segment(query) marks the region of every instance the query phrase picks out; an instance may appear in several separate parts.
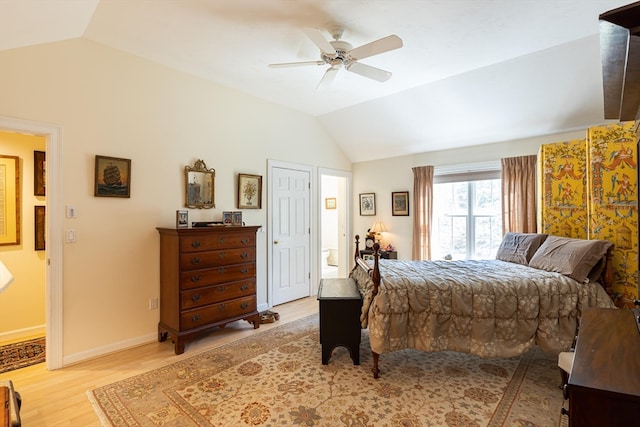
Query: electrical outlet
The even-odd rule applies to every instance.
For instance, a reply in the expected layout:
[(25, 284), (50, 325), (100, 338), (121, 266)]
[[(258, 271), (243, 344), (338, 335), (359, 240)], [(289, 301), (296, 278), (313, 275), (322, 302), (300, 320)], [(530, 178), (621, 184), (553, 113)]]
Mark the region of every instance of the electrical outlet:
[(77, 242), (77, 233), (75, 229), (67, 229), (65, 233), (66, 233), (66, 242), (69, 243), (73, 243)]
[(159, 298), (157, 297), (151, 297), (149, 300), (149, 310), (157, 310), (159, 307)]

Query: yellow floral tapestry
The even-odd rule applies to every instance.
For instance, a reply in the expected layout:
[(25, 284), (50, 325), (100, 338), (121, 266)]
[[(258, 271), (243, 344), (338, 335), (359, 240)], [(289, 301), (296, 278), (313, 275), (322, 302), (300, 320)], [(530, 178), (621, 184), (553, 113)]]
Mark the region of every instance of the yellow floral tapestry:
[(634, 122), (627, 122), (620, 124), (616, 124), (589, 128), (587, 132), (588, 153), (590, 166), (589, 187), (589, 239), (606, 239), (615, 244), (613, 262), (615, 277), (613, 287), (614, 296), (619, 306), (630, 307), (638, 296), (637, 285), (638, 258), (637, 173), (637, 148)]
[(632, 307), (634, 299), (638, 298), (638, 266), (637, 161), (636, 122), (623, 123), (592, 127), (587, 130), (586, 139), (567, 141), (543, 145), (540, 150), (539, 165), (541, 172), (541, 210), (540, 214), (541, 232), (549, 234), (575, 238), (608, 240), (615, 244), (613, 260), (614, 282), (610, 292), (618, 307)]
[(586, 141), (583, 139), (543, 145), (541, 149), (542, 171), (543, 184), (542, 189), (542, 233), (566, 237), (586, 239), (588, 235), (586, 177)]

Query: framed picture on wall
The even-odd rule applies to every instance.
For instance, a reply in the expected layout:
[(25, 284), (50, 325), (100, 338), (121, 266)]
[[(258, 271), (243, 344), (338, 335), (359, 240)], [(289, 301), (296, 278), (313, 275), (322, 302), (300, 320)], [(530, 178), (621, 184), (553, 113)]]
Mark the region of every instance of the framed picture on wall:
[(0, 170), (3, 176), (0, 180), (0, 201), (3, 204), (2, 215), (0, 215), (0, 245), (20, 245), (20, 225), (21, 221), (20, 216), (20, 199), (20, 170), (19, 166), (20, 160), (18, 156), (0, 155)]
[(45, 239), (45, 218), (46, 206), (34, 206), (34, 236), (34, 246), (36, 251), (42, 250), (46, 250)]
[(409, 191), (404, 191), (402, 192), (392, 192), (392, 216), (409, 216)]
[(325, 198), (325, 209), (329, 210), (336, 209), (336, 198)]
[(240, 173), (238, 176), (238, 192), (237, 205), (238, 209), (261, 209), (262, 189), (262, 176), (256, 175), (244, 174)]
[(375, 193), (359, 193), (360, 203), (360, 216), (372, 216), (376, 215)]
[(111, 157), (96, 155), (95, 160), (94, 196), (99, 197), (113, 197), (130, 198), (131, 176), (131, 160), (129, 159)]
[(46, 153), (43, 151), (34, 151), (34, 196), (45, 196), (46, 194), (45, 188), (46, 166)]

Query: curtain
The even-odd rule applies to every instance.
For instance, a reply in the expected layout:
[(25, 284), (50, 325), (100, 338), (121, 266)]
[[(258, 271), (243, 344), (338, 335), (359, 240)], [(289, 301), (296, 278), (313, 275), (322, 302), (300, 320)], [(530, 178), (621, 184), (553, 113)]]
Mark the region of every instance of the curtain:
[(501, 159), (502, 169), (502, 214), (503, 234), (510, 231), (512, 232), (533, 233), (537, 232), (536, 208), (536, 173), (537, 155), (530, 155), (528, 156), (505, 158)]
[(414, 182), (413, 223), (412, 260), (427, 260), (431, 259), (430, 241), (431, 235), (431, 226), (433, 211), (433, 184), (434, 166), (422, 166), (412, 168), (414, 175)]

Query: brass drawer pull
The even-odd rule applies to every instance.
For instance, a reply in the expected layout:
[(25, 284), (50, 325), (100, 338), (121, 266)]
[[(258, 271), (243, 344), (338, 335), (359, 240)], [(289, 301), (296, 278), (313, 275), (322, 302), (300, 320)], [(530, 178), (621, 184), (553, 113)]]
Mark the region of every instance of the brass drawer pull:
[(241, 309), (243, 309), (243, 310), (248, 308), (249, 304), (250, 303), (245, 302), (241, 304)]
[(250, 239), (246, 238), (242, 238), (244, 239), (241, 239), (241, 243), (244, 244), (246, 244), (250, 242)]
[(226, 268), (219, 268), (218, 270), (219, 274), (225, 274), (226, 272)]
[(198, 282), (200, 281), (200, 277), (199, 275), (195, 275), (191, 277), (191, 281), (194, 282)]
[(249, 256), (247, 252), (243, 252), (240, 256), (241, 256), (241, 258), (245, 259)]
[(201, 261), (202, 260), (198, 257), (193, 257), (191, 261), (192, 265), (196, 265), (200, 263)]
[(192, 318), (191, 318), (193, 322), (197, 322), (201, 320), (201, 315), (199, 314), (195, 314), (197, 315), (192, 316)]
[(218, 254), (218, 258), (222, 259), (226, 257), (226, 252), (219, 252)]
[(218, 288), (218, 292), (223, 293), (221, 292), (226, 292), (227, 288), (225, 286), (221, 286)]
[(226, 304), (220, 304), (218, 307), (220, 311), (222, 311), (226, 310)]
[(246, 284), (242, 284), (244, 285), (241, 285), (240, 289), (241, 291), (245, 291), (249, 289), (250, 287), (250, 286)]
[(224, 244), (225, 240), (225, 239), (224, 237), (220, 237), (219, 240), (218, 240), (220, 244)]
[(241, 269), (241, 274), (247, 274), (249, 270), (248, 268), (245, 268)]
[(199, 248), (201, 244), (201, 242), (199, 241), (193, 241), (191, 244), (192, 247), (195, 248)]
[(194, 302), (196, 302), (200, 300), (201, 299), (201, 295), (199, 294), (194, 294), (193, 296), (192, 294), (191, 300)]

